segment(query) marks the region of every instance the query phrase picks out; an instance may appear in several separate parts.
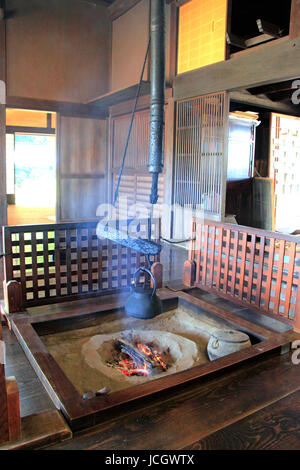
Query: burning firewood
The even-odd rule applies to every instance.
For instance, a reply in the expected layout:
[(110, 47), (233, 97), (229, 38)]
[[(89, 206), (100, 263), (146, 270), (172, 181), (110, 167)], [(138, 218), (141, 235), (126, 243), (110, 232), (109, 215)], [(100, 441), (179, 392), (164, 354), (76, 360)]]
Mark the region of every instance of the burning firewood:
[(107, 365), (114, 368), (123, 374), (128, 376), (137, 375), (147, 376), (154, 371), (162, 371), (167, 370), (168, 365), (164, 363), (161, 356), (155, 348), (147, 345), (143, 345), (139, 343), (135, 344), (130, 344), (122, 339), (115, 342), (115, 347), (118, 355), (113, 362), (108, 362)]
[(116, 345), (119, 350), (123, 353), (129, 355), (136, 364), (136, 365), (141, 364), (146, 364), (147, 368), (152, 369), (153, 365), (151, 359), (146, 357), (145, 356), (142, 351), (137, 350), (134, 346), (124, 342), (125, 341), (117, 341)]

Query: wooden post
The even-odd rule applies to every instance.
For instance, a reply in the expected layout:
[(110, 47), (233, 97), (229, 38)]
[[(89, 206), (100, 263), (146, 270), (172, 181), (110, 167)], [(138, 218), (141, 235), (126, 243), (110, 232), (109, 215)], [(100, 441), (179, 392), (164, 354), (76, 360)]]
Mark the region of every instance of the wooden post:
[(5, 306), (7, 313), (14, 313), (19, 312), (23, 310), (22, 305), (22, 288), (20, 283), (15, 280), (12, 280), (8, 282), (4, 281), (3, 285)]
[(9, 437), (9, 441), (16, 441), (20, 439), (21, 435), (21, 422), (20, 411), (19, 392), (17, 382), (15, 377), (7, 377), (6, 380), (7, 402), (8, 417)]
[(195, 279), (196, 265), (195, 261), (191, 260), (186, 260), (184, 263), (184, 273), (183, 282), (185, 286), (192, 287)]

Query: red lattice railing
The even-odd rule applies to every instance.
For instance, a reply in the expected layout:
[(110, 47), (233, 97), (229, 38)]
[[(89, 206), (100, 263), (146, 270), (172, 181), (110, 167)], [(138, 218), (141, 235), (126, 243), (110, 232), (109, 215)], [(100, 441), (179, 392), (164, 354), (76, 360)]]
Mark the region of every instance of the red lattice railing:
[(193, 232), (195, 240), (192, 240), (188, 259), (196, 264), (190, 284), (215, 293), (246, 306), (278, 317), (300, 330), (300, 237), (281, 234), (248, 227), (193, 219)]

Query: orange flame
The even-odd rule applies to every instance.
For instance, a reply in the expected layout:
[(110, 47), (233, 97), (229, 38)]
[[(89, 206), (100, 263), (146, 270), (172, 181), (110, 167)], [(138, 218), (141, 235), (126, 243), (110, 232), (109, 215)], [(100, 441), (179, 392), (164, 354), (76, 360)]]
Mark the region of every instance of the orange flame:
[(148, 346), (144, 345), (143, 345), (139, 343), (137, 346), (143, 353), (152, 358), (155, 362), (159, 363), (164, 370), (168, 369), (167, 368), (166, 364), (162, 361), (160, 354), (159, 355), (158, 351), (150, 349)]
[[(145, 376), (149, 375), (151, 371), (148, 366), (146, 362), (138, 364), (136, 364), (132, 358), (128, 355), (129, 356), (125, 358), (120, 360), (117, 367), (117, 370), (124, 375), (129, 376), (137, 375), (140, 376)], [(149, 346), (138, 343), (137, 346), (140, 351), (145, 355), (149, 357), (162, 367), (163, 370), (167, 370), (167, 365), (163, 362), (159, 353), (157, 350), (152, 350)]]

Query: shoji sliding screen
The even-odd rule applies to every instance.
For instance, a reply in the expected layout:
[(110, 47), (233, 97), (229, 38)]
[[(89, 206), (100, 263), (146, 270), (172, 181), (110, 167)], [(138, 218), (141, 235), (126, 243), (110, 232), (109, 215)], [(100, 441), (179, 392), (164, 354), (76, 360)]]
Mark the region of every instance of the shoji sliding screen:
[(206, 218), (214, 220), (222, 220), (224, 215), (227, 165), (228, 119), (229, 112), (228, 96), (226, 91), (194, 98), (177, 101), (176, 122), (176, 134), (175, 154), (173, 172), (173, 202), (175, 207), (173, 223), (173, 236), (184, 236), (183, 228), (190, 227), (189, 222), (191, 215), (203, 214)]

